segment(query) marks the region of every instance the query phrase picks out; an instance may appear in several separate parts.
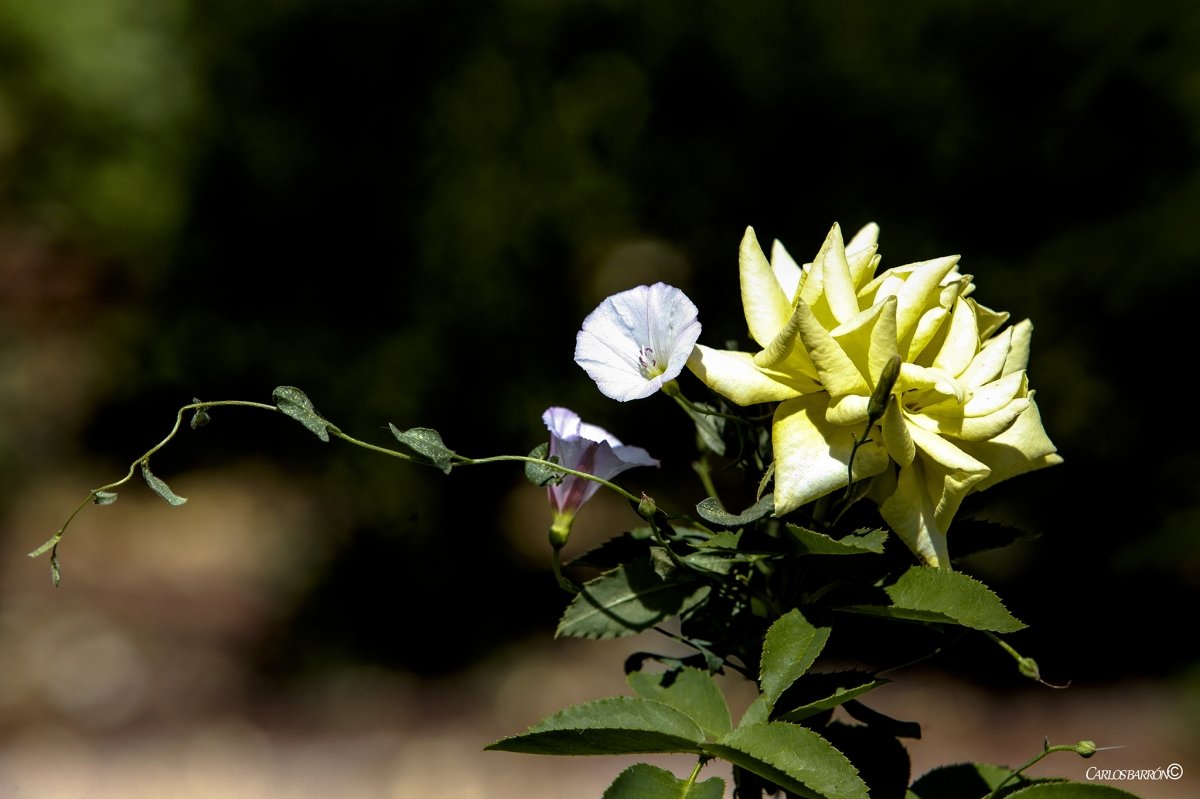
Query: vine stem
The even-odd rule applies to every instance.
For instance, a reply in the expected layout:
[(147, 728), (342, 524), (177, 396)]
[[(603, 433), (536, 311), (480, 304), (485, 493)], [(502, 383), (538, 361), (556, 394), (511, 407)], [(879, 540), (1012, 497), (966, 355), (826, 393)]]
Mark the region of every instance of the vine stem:
[(986, 799), (996, 799), (999, 795), (1002, 789), (1014, 778), (1018, 776), (1025, 770), (1031, 767), (1049, 754), (1055, 752), (1066, 751), (1079, 752), (1077, 746), (1073, 745), (1068, 745), (1048, 746), (1048, 742), (1041, 753), (1019, 768), (1011, 772), (1007, 778), (995, 787)]
[(689, 793), (706, 761), (705, 757), (701, 756), (689, 776), (683, 789), (682, 795), (686, 797)]

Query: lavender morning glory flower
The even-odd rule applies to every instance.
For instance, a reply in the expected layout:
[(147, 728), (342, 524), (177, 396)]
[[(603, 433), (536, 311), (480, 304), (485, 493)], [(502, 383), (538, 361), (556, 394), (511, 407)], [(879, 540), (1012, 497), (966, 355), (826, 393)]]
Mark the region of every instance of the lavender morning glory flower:
[(679, 375), (692, 352), (701, 331), (697, 308), (681, 290), (660, 282), (650, 286), (642, 286), (608, 297), (585, 319), (577, 338), (575, 360), (597, 384), (604, 395), (622, 402), (649, 396)]
[[(546, 410), (542, 417), (551, 434), (549, 456), (558, 456), (558, 463), (567, 468), (591, 474), (605, 480), (610, 480), (628, 469), (639, 466), (659, 466), (659, 461), (653, 458), (642, 448), (623, 445), (618, 439), (600, 427), (584, 423), (576, 413), (564, 407), (553, 407)], [(600, 487), (600, 483), (567, 474), (560, 485), (553, 485), (548, 488), (549, 499), (554, 512), (552, 540), (556, 534), (562, 539), (559, 548), (565, 542), (576, 514)]]

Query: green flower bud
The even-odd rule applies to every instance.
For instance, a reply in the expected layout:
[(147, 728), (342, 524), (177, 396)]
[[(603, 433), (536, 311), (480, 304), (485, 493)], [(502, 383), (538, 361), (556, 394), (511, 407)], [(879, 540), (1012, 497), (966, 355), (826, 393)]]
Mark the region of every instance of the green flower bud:
[(1076, 747), (1076, 751), (1082, 758), (1090, 758), (1097, 750), (1096, 744), (1091, 741), (1080, 741)]
[(1020, 673), (1027, 678), (1041, 682), (1040, 670), (1037, 663), (1033, 658), (1021, 657), (1018, 661)]
[(641, 500), (638, 507), (638, 512), (640, 516), (648, 520), (652, 520), (658, 509), (655, 501), (650, 497), (643, 493)]
[(882, 417), (887, 407), (888, 402), (899, 376), (902, 362), (899, 355), (893, 355), (882, 369), (879, 380), (871, 396), (868, 406), (868, 415), (871, 420), (876, 420)]
[(682, 396), (680, 388), (676, 380), (673, 379), (665, 382), (661, 387), (661, 391), (669, 396), (673, 397)]
[(568, 541), (574, 517), (556, 514), (552, 525), (549, 532), (549, 540), (552, 547), (557, 550), (562, 548)]

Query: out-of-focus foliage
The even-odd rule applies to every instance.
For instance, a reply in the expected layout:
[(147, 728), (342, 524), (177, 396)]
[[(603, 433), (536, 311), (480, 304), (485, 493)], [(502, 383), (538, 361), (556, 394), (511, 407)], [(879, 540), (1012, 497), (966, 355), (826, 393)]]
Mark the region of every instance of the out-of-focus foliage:
[[(1002, 590), (1016, 615), (1035, 622), (1021, 649), (1038, 655), (1049, 679), (1171, 668), (1197, 656), (1196, 643), (1166, 634), (1170, 615), (1142, 617), (1143, 663), (1107, 661), (1106, 635), (1129, 623), (1113, 594), (1145, 606), (1195, 601), (1200, 582), (1200, 455), (1187, 445), (1192, 320), (1186, 306), (1200, 282), (1200, 13), (1184, 2), (849, 2), (829, 4), (703, 0), (548, 2), (145, 2), (141, 0), (0, 0), (0, 201), (4, 226), (35, 229), (91, 262), (101, 310), (88, 324), (104, 355), (104, 398), (92, 414), (86, 444), (96, 454), (123, 460), (128, 439), (157, 440), (164, 420), (191, 397), (265, 399), (271, 386), (301, 384), (331, 422), (362, 437), (390, 438), (385, 425), (437, 427), (458, 453), (526, 452), (541, 439), (539, 412), (558, 403), (657, 451), (688, 443), (692, 434), (671, 403), (649, 399), (634, 408), (608, 403), (570, 360), (578, 321), (606, 294), (660, 278), (686, 289), (699, 306), (707, 345), (745, 337), (736, 295), (736, 246), (745, 224), (789, 242), (819, 241), (831, 222), (882, 224), (883, 267), (958, 251), (994, 305), (1036, 322), (1032, 372), (1046, 424), (1067, 464), (979, 496), (975, 510), (1037, 527), (1043, 538), (963, 564)], [(281, 663), (355, 655), (432, 670), (457, 665), (488, 645), (553, 618), (561, 603), (550, 576), (518, 567), (494, 528), (457, 522), (457, 507), (490, 519), (511, 485), (477, 472), (443, 476), (322, 445), (290, 424), (224, 412), (195, 436), (196, 449), (163, 457), (161, 474), (258, 452), (294, 466), (350, 518), (350, 533), (280, 641)], [(484, 634), (448, 644), (443, 628), (460, 610), (447, 587), (468, 576), (502, 598), (475, 612)], [(700, 499), (687, 464), (665, 464), (652, 487), (681, 504)], [(395, 607), (418, 607), (405, 636), (391, 636)], [(454, 543), (467, 538), (484, 546), (479, 563), (458, 560)], [(425, 636), (427, 650), (404, 649), (399, 641)]]

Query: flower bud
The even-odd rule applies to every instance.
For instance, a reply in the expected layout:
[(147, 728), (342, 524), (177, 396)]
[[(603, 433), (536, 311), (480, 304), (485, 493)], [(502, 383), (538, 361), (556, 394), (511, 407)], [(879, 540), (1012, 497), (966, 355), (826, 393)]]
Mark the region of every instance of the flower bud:
[(650, 497), (643, 493), (641, 500), (638, 506), (638, 512), (640, 516), (647, 520), (652, 520), (658, 509), (655, 501)]
[(681, 391), (677, 381), (673, 379), (664, 383), (661, 388), (661, 391), (671, 397), (681, 396)]
[(872, 421), (881, 418), (886, 410), (889, 399), (900, 374), (901, 364), (901, 359), (899, 355), (893, 355), (883, 367), (877, 384), (871, 396), (868, 406), (868, 416)]
[(1018, 659), (1019, 672), (1025, 677), (1037, 681), (1041, 681), (1040, 671), (1037, 662), (1032, 658), (1022, 657)]
[(1084, 758), (1090, 758), (1097, 750), (1096, 744), (1091, 741), (1080, 741), (1075, 748), (1077, 753)]
[(561, 515), (556, 513), (551, 527), (549, 533), (549, 540), (551, 545), (555, 550), (560, 549), (567, 543), (573, 522), (575, 516)]

